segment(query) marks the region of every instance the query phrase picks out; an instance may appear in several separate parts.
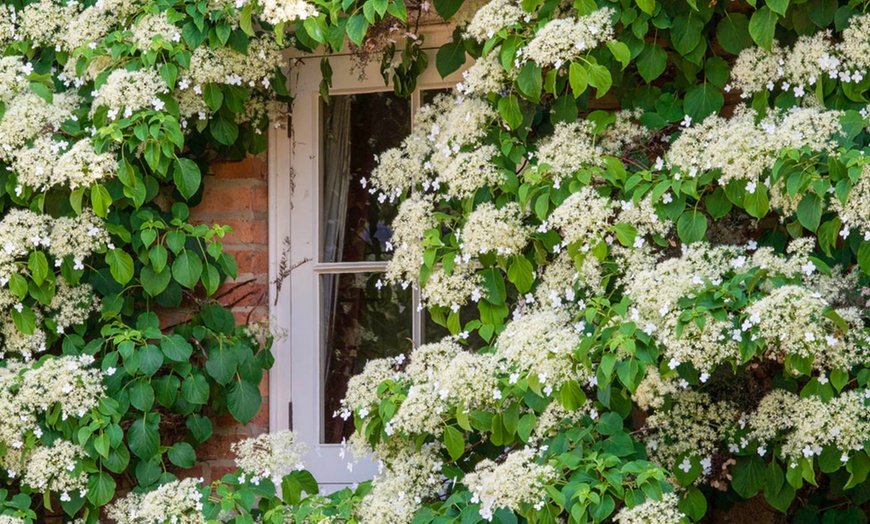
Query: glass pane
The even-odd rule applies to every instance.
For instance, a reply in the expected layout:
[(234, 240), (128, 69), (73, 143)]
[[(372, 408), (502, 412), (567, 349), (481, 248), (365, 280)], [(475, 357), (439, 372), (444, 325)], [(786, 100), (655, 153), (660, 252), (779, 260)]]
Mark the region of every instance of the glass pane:
[(442, 88), (438, 89), (434, 89), (424, 90), (421, 93), (421, 105), (426, 105), (432, 103), (437, 96), (441, 94), (450, 94), (454, 92), (453, 88)]
[(380, 203), (377, 195), (370, 194), (361, 179), (368, 178), (376, 163), (375, 157), (387, 149), (398, 146), (411, 131), (410, 100), (401, 98), (390, 92), (332, 96), (329, 104), (323, 106), (323, 133), (322, 156), (320, 254), (321, 262), (376, 261), (390, 258), (385, 246), (392, 234), (388, 225), (396, 215), (396, 206), (387, 202)]
[(377, 358), (396, 356), (402, 353), (407, 354), (412, 347), (412, 297), (410, 287), (406, 289), (379, 284), (383, 275), (379, 273), (359, 273), (320, 275), (321, 307), (322, 374), (324, 387), (324, 429), (321, 440), (326, 443), (340, 443), (343, 437), (349, 437), (354, 430), (353, 417), (346, 421), (332, 415), (340, 408), (340, 401), (344, 397), (349, 378), (362, 371), (367, 361)]

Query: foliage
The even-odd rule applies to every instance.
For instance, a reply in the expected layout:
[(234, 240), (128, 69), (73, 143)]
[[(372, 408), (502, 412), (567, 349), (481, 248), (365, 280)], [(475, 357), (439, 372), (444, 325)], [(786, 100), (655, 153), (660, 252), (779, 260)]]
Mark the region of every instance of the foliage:
[[(280, 66), (282, 46), (340, 52), (347, 44), (383, 52), (383, 74), (400, 94), (409, 94), (429, 60), (413, 35), (400, 52), (383, 31), (398, 24), (413, 33), (406, 3), (383, 0), (328, 2), (161, 0), (40, 1), (4, 3), (0, 16), (1, 161), (0, 180), (0, 296), (4, 365), (0, 373), (0, 402), (10, 426), (0, 431), (2, 515), (39, 522), (58, 499), (67, 516), (92, 523), (127, 479), (136, 486), (127, 503), (160, 520), (431, 522), (676, 522), (701, 520), (709, 509), (756, 499), (802, 522), (860, 520), (870, 473), (866, 293), (870, 267), (870, 168), (865, 160), (870, 27), (859, 3), (827, 1), (701, 4), (691, 1), (498, 0), (464, 13), (461, 1), (434, 1), (436, 14), (460, 20), (452, 42), (438, 50), (435, 67), (446, 76), (474, 57), (457, 99), (443, 98), (419, 114), (414, 133), (371, 174), (372, 190), (400, 203), (388, 280), (418, 283), (432, 317), (456, 336), (415, 349), (407, 359), (374, 360), (350, 385), (343, 415), (355, 417), (357, 432), (349, 445), (358, 456), (374, 450), (384, 469), (373, 482), (323, 498), (304, 471), (236, 474), (201, 489), (174, 474), (196, 462), (195, 446), (212, 436), (211, 415), (227, 412), (243, 423), (253, 418), (261, 402), (257, 385), (271, 361), (268, 338), (241, 325), (214, 296), (238, 270), (220, 242), (229, 228), (194, 224), (188, 210), (203, 197), (202, 171), (211, 160), (263, 152), (267, 127), (289, 100)], [(172, 326), (161, 325), (159, 311), (189, 309), (190, 317)], [(487, 345), (463, 349), (472, 332)], [(325, 99), (331, 69), (323, 61)]]

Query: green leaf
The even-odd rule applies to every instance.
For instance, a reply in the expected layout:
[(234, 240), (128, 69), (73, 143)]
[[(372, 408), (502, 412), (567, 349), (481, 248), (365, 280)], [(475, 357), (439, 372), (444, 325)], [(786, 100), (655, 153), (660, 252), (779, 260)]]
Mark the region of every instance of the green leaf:
[(227, 394), (227, 407), (234, 418), (243, 424), (245, 424), (253, 418), (261, 407), (262, 401), (261, 395), (258, 386), (243, 380), (237, 380), (232, 383), (229, 388)]
[(569, 411), (575, 411), (581, 408), (586, 402), (586, 396), (577, 381), (573, 380), (568, 380), (563, 383), (560, 393), (560, 403)]
[(753, 41), (758, 45), (769, 51), (771, 50), (778, 18), (777, 14), (771, 10), (768, 6), (765, 6), (754, 12), (749, 23), (749, 33)]
[(444, 78), (461, 68), (466, 61), (466, 52), (464, 46), (457, 42), (451, 42), (440, 47), (436, 55), (436, 68), (441, 77)]
[(690, 54), (698, 45), (701, 40), (704, 27), (704, 23), (698, 14), (690, 11), (688, 13), (679, 15), (674, 19), (670, 32), (672, 43), (674, 48), (679, 54), (684, 56)]
[(144, 412), (150, 411), (154, 402), (154, 392), (149, 380), (143, 379), (137, 379), (130, 387), (130, 402), (132, 406)]
[(707, 229), (707, 219), (705, 215), (697, 211), (690, 210), (683, 213), (677, 221), (677, 229), (679, 237), (686, 245), (703, 239)]
[(508, 270), (508, 279), (516, 286), (518, 291), (524, 294), (530, 290), (535, 280), (533, 266), (525, 257), (518, 255), (513, 258), (510, 266)]
[(355, 45), (361, 46), (369, 27), (369, 23), (363, 15), (358, 13), (351, 16), (348, 21), (346, 29), (348, 36)]
[(152, 344), (147, 344), (139, 351), (139, 370), (147, 376), (153, 376), (163, 364), (164, 360), (164, 356), (160, 348)]
[(224, 95), (219, 85), (214, 83), (208, 83), (203, 90), (203, 99), (208, 107), (214, 112), (218, 111), (223, 104)]
[(737, 457), (737, 463), (732, 469), (732, 485), (734, 489), (742, 498), (747, 499), (751, 498), (760, 492), (765, 483), (766, 473), (764, 462), (760, 457), (753, 455), (749, 457)]
[(181, 390), (181, 394), (183, 399), (192, 404), (201, 405), (207, 403), (209, 396), (209, 386), (205, 377), (200, 374), (193, 374), (186, 377), (182, 383)]
[(766, 4), (773, 12), (777, 13), (782, 16), (784, 16), (789, 6), (790, 0), (766, 0)]
[(202, 262), (196, 254), (192, 254), (185, 249), (175, 260), (172, 265), (172, 274), (175, 280), (181, 285), (189, 289), (193, 289), (199, 280), (202, 270)]
[(619, 242), (624, 246), (629, 247), (633, 246), (637, 236), (637, 231), (635, 227), (627, 223), (621, 222), (614, 225), (613, 228)]
[(686, 515), (694, 521), (699, 521), (705, 514), (707, 510), (707, 502), (706, 498), (700, 490), (694, 486), (690, 486), (685, 488), (678, 502), (678, 508)]
[(636, 64), (638, 71), (643, 79), (648, 83), (656, 79), (664, 72), (667, 65), (667, 54), (663, 48), (655, 44), (646, 44), (636, 59)]
[(446, 20), (453, 16), (463, 4), (463, 0), (434, 0), (434, 6), (437, 13), (440, 17)]
[(783, 513), (787, 514), (795, 495), (795, 489), (787, 482), (782, 470), (775, 460), (769, 464), (767, 471), (767, 479), (764, 488), (764, 496), (765, 500), (778, 510)]
[(586, 91), (588, 84), (588, 75), (586, 69), (580, 63), (572, 62), (569, 68), (569, 81), (573, 95), (575, 99), (582, 95)]
[(607, 412), (600, 417), (596, 426), (596, 430), (603, 435), (614, 435), (623, 431), (623, 419), (618, 413), (612, 412)]
[(465, 450), (465, 440), (463, 434), (453, 426), (447, 426), (444, 431), (444, 442), (451, 458), (455, 461), (459, 459), (463, 454)]
[(196, 458), (195, 452), (192, 446), (185, 442), (180, 442), (173, 445), (168, 451), (168, 459), (175, 465), (182, 468), (190, 468), (194, 466)]
[(237, 139), (239, 134), (239, 129), (237, 123), (226, 116), (221, 112), (210, 120), (209, 129), (214, 139), (221, 144), (229, 146), (233, 145)]
[(749, 33), (749, 20), (743, 13), (734, 13), (728, 12), (718, 24), (716, 33), (717, 39), (721, 47), (727, 52), (734, 55), (738, 55), (741, 51), (753, 45), (753, 40)]
[(159, 445), (159, 436), (156, 424), (147, 423), (144, 418), (139, 418), (133, 422), (127, 433), (128, 443), (131, 450), (135, 455), (143, 459), (148, 459), (157, 453)]
[(22, 306), (20, 313), (17, 308), (12, 308), (10, 311), (13, 321), (19, 331), (26, 335), (31, 335), (35, 332), (36, 322), (36, 318), (35, 313), (31, 307), (27, 306)]
[(623, 70), (630, 63), (631, 57), (631, 53), (628, 46), (624, 43), (617, 40), (607, 40), (607, 46), (613, 55), (615, 59), (621, 63)]
[(727, 197), (723, 188), (718, 186), (712, 193), (707, 195), (704, 200), (707, 210), (713, 220), (717, 220), (723, 217), (732, 209), (733, 205)]
[(542, 87), (541, 67), (531, 61), (527, 61), (521, 70), (517, 78), (517, 86), (522, 95), (531, 101), (537, 103), (540, 99)]
[(163, 353), (169, 360), (177, 362), (184, 362), (188, 360), (192, 353), (192, 347), (182, 336), (175, 334), (166, 336), (161, 340), (160, 347)]
[(684, 99), (684, 107), (686, 114), (690, 116), (694, 122), (699, 122), (711, 114), (717, 114), (724, 104), (724, 98), (720, 90), (710, 83), (704, 83), (692, 87), (688, 90)]
[(518, 100), (515, 95), (511, 94), (499, 100), (498, 105), (499, 114), (512, 129), (517, 129), (523, 123), (523, 117), (520, 109)]
[(140, 275), (140, 282), (143, 288), (151, 297), (155, 297), (164, 291), (172, 278), (171, 271), (165, 269), (157, 274), (152, 267), (146, 266), (142, 268)]
[(210, 349), (206, 363), (206, 372), (220, 384), (224, 385), (230, 382), (237, 370), (239, 362), (237, 353), (226, 344), (222, 343)]
[(197, 443), (201, 443), (209, 439), (213, 432), (212, 424), (209, 418), (194, 414), (189, 416), (186, 421), (186, 426)]
[(531, 434), (537, 422), (537, 418), (533, 411), (522, 416), (518, 422), (517, 433), (524, 442), (528, 442)]
[(119, 248), (115, 248), (107, 251), (104, 259), (109, 266), (110, 272), (115, 281), (125, 286), (132, 278), (134, 273), (134, 264), (131, 256)]
[(181, 195), (186, 199), (190, 199), (196, 192), (199, 188), (201, 183), (201, 173), (197, 164), (192, 160), (185, 158), (180, 158), (175, 161), (175, 167), (173, 177), (176, 187)]
[(807, 193), (798, 204), (797, 211), (797, 217), (801, 224), (807, 229), (813, 232), (817, 230), (820, 224), (822, 212), (822, 200), (816, 193)]
[(766, 185), (759, 183), (756, 186), (755, 191), (751, 192), (747, 191), (745, 193), (743, 205), (745, 210), (752, 216), (759, 219), (765, 216), (769, 210), (769, 203), (767, 187)]
[(108, 213), (108, 209), (112, 202), (112, 198), (107, 189), (102, 184), (97, 184), (91, 187), (91, 203), (95, 214), (102, 218), (106, 218)]
[(846, 469), (850, 474), (849, 480), (844, 487), (844, 489), (850, 489), (864, 482), (867, 478), (870, 471), (870, 459), (865, 451), (860, 451), (850, 456), (849, 460), (846, 465)]
[(596, 88), (596, 97), (599, 98), (603, 97), (610, 89), (612, 84), (612, 78), (609, 70), (604, 66), (597, 64), (593, 64), (589, 66), (588, 73), (588, 80), (590, 85)]
[(99, 507), (106, 505), (113, 499), (117, 485), (112, 476), (106, 472), (97, 472), (90, 475), (88, 479), (88, 487), (87, 498), (94, 506)]
[(47, 259), (45, 255), (42, 251), (32, 251), (28, 260), (28, 270), (29, 268), (31, 278), (37, 286), (41, 286), (49, 274), (49, 267)]
[(656, 4), (656, 0), (636, 0), (637, 6), (645, 13), (649, 15), (653, 15), (655, 8)]

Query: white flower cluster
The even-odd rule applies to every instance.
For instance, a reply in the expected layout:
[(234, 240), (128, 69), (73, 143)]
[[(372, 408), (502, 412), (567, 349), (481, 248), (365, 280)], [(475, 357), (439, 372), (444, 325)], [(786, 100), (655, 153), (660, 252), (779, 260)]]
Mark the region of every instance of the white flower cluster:
[(712, 456), (719, 451), (720, 444), (728, 439), (735, 430), (739, 412), (735, 405), (727, 401), (713, 402), (708, 395), (690, 390), (682, 390), (673, 395), (671, 409), (654, 412), (647, 420), (647, 425), (653, 432), (647, 437), (646, 444), (651, 460), (664, 468), (673, 469), (678, 467), (678, 461), (682, 456), (686, 465), (690, 466), (689, 457), (699, 460), (702, 466), (701, 480), (712, 473)]
[(732, 180), (748, 180), (747, 192), (754, 192), (755, 185), (763, 180), (763, 173), (773, 167), (779, 152), (784, 149), (807, 147), (814, 151), (831, 152), (836, 145), (835, 138), (842, 130), (839, 121), (842, 112), (807, 108), (798, 108), (779, 112), (771, 111), (769, 115), (756, 124), (757, 116), (754, 110), (740, 106), (731, 118), (722, 118), (715, 115), (709, 116), (701, 124), (687, 128), (673, 143), (667, 154), (668, 162), (690, 177), (695, 177), (702, 171), (717, 169), (722, 171), (718, 181), (722, 186)]
[(297, 20), (304, 20), (310, 17), (316, 17), (318, 13), (317, 9), (311, 4), (302, 0), (260, 0), (260, 5), (262, 6), (264, 19), (272, 25), (277, 25), (280, 23), (291, 23)]
[(58, 277), (56, 283), (56, 290), (49, 306), (51, 317), (55, 324), (58, 333), (62, 333), (69, 327), (85, 323), (93, 311), (98, 311), (100, 301), (89, 284), (82, 284), (75, 286), (70, 285), (63, 277)]
[(555, 19), (549, 22), (539, 30), (524, 49), (523, 57), (532, 60), (542, 67), (551, 65), (557, 69), (564, 64), (572, 61), (582, 54), (612, 39), (614, 34), (611, 19), (616, 12), (610, 8), (603, 8), (575, 19), (569, 18)]
[(54, 219), (47, 215), (21, 209), (15, 208), (7, 211), (0, 223), (0, 287), (6, 286), (11, 276), (20, 272), (23, 268), (17, 262), (26, 257), (33, 251), (42, 248), (47, 248), (48, 253), (55, 258), (55, 265), (59, 266), (66, 257), (72, 257), (75, 269), (84, 269), (83, 261), (109, 242), (109, 236), (104, 223), (90, 210), (86, 210), (79, 216)]
[(551, 213), (548, 219), (548, 226), (559, 231), (566, 245), (577, 243), (587, 249), (592, 247), (602, 240), (610, 228), (610, 220), (614, 213), (615, 204), (611, 199), (601, 196), (592, 186), (585, 186), (577, 192), (573, 193)]
[(132, 42), (140, 49), (146, 51), (154, 47), (159, 47), (159, 43), (177, 43), (181, 41), (182, 34), (180, 29), (176, 26), (168, 21), (164, 13), (159, 14), (148, 14), (139, 19), (132, 31)]
[(500, 55), (501, 47), (495, 47), (486, 56), (479, 59), (470, 67), (462, 72), (463, 81), (455, 86), (458, 92), (465, 95), (485, 96), (489, 93), (496, 93), (501, 91), (515, 79), (517, 72), (515, 68), (509, 72), (505, 70), (500, 61)]
[(110, 120), (120, 117), (129, 118), (136, 112), (145, 108), (162, 109), (164, 102), (158, 98), (158, 95), (169, 93), (169, 89), (156, 70), (148, 68), (135, 71), (130, 71), (123, 69), (116, 69), (109, 75), (104, 84), (95, 90), (91, 113), (95, 113), (99, 107), (104, 106), (108, 108), (108, 116)]
[(487, 458), (476, 465), (474, 471), (466, 474), (462, 481), (472, 493), (471, 503), (480, 503), (479, 513), (484, 520), (493, 521), (494, 511), (500, 508), (506, 508), (518, 512), (525, 503), (531, 505), (543, 503), (545, 495), (544, 487), (555, 478), (556, 471), (553, 466), (538, 463), (540, 453), (538, 449), (528, 447), (521, 450), (510, 452), (500, 464)]
[[(52, 490), (67, 498), (70, 491), (85, 489), (87, 478), (80, 467), (80, 459), (85, 458), (85, 452), (77, 445), (58, 439), (49, 448), (38, 444), (44, 427), (39, 421), (52, 410), (58, 409), (64, 421), (70, 416), (80, 418), (96, 406), (104, 394), (101, 372), (90, 367), (94, 360), (90, 355), (77, 356), (65, 356), (47, 359), (42, 362), (23, 363), (7, 360), (6, 366), (0, 369), (0, 408), (5, 418), (4, 424), (0, 425), (0, 441), (8, 451), (3, 458), (3, 466), (11, 477), (23, 477), (23, 481), (37, 491)], [(35, 437), (37, 441), (36, 447), (25, 447), (25, 441)]]
[(206, 520), (201, 511), (203, 507), (202, 500), (203, 496), (199, 486), (202, 479), (187, 478), (179, 481), (174, 481), (163, 485), (154, 490), (144, 494), (133, 492), (107, 507), (107, 516), (119, 524), (152, 524), (156, 522), (170, 522), (174, 524), (205, 524)]
[(374, 359), (367, 362), (362, 372), (350, 377), (345, 395), (341, 402), (342, 410), (334, 414), (346, 419), (358, 412), (368, 413), (371, 408), (376, 410), (381, 398), (377, 393), (380, 384), (388, 380), (398, 380), (400, 375), (394, 370), (395, 362), (391, 359)]
[(831, 198), (830, 206), (837, 214), (842, 222), (845, 230), (856, 229), (866, 237), (870, 236), (870, 164), (865, 164), (859, 177), (847, 195), (845, 202), (841, 202), (838, 198)]
[(115, 176), (118, 165), (114, 155), (110, 153), (97, 154), (90, 139), (85, 138), (77, 142), (66, 152), (61, 156), (52, 170), (51, 185), (62, 185), (72, 190), (81, 187), (87, 188), (96, 183)]
[(69, 441), (57, 439), (52, 446), (39, 447), (27, 457), (26, 463), (22, 464), (24, 470), (23, 483), (38, 491), (43, 492), (49, 491), (59, 493), (61, 500), (69, 500), (69, 493), (75, 491), (86, 492), (88, 475), (81, 469), (80, 462), (88, 456), (82, 447)]
[(387, 267), (386, 278), (389, 282), (406, 286), (418, 279), (424, 253), (423, 241), (425, 232), (430, 229), (437, 227), (438, 223), (433, 214), (434, 208), (431, 200), (424, 197), (411, 197), (401, 203), (392, 225), (393, 233), (386, 249), (394, 251)]
[(470, 299), (475, 301), (481, 296), (480, 291), (482, 278), (476, 271), (476, 267), (470, 264), (457, 264), (449, 274), (440, 266), (434, 269), (422, 287), (421, 294), (423, 303), (430, 306), (448, 307), (454, 312), (458, 312), (461, 306), (467, 304)]
[(736, 88), (742, 91), (742, 97), (747, 98), (754, 93), (777, 88), (792, 92), (798, 99), (811, 91), (824, 76), (844, 82), (860, 82), (865, 76), (870, 65), (870, 15), (860, 14), (852, 17), (840, 36), (840, 41), (836, 43), (831, 31), (823, 31), (810, 35), (801, 35), (790, 49), (781, 48), (775, 41), (770, 51), (757, 47), (749, 48), (741, 52), (731, 71), (732, 81), (725, 89)]
[(102, 38), (106, 36), (117, 21), (110, 13), (96, 6), (85, 8), (79, 15), (71, 17), (57, 37), (57, 46), (69, 53), (87, 44), (91, 49), (95, 49)]
[(411, 354), (411, 362), (401, 379), (411, 384), (406, 398), (388, 424), (388, 431), (410, 436), (425, 434), (440, 435), (443, 431), (443, 424), (439, 415), (452, 405), (463, 405), (467, 410), (492, 408), (498, 405), (501, 397), (500, 393), (496, 393), (498, 384), (496, 377), (496, 361), (492, 354), (475, 355), (463, 350), (459, 345), (449, 339), (445, 339), (440, 342), (420, 346)]
[(73, 118), (72, 111), (78, 107), (80, 99), (75, 95), (67, 93), (55, 93), (53, 97), (53, 103), (49, 103), (39, 96), (31, 92), (24, 92), (15, 97), (7, 103), (6, 111), (0, 122), (0, 158), (8, 161), (13, 152), (20, 147), (27, 141), (36, 137), (49, 129), (55, 131), (59, 130), (62, 123)]
[(413, 443), (397, 449), (383, 450), (377, 454), (383, 459), (381, 471), (372, 481), (372, 489), (363, 499), (357, 509), (357, 517), (361, 524), (379, 524), (387, 522), (411, 522), (414, 514), (421, 504), (424, 498), (435, 495), (442, 484), (440, 449), (435, 443), (424, 444), (418, 452)]
[(21, 36), (29, 39), (37, 46), (45, 47), (55, 43), (55, 40), (63, 28), (68, 27), (83, 5), (78, 2), (67, 2), (60, 0), (41, 0), (26, 6), (18, 15), (19, 19), (18, 30)]
[(566, 380), (577, 380), (585, 384), (593, 377), (591, 370), (576, 369), (573, 360), (573, 351), (578, 344), (580, 335), (576, 330), (568, 313), (547, 308), (542, 308), (523, 316), (507, 325), (496, 343), (496, 355), (504, 372), (515, 373), (519, 376), (536, 378), (547, 395), (560, 388)]
[(22, 56), (14, 55), (3, 57), (0, 61), (0, 101), (7, 103), (17, 95), (27, 90), (29, 86), (27, 78), (32, 66), (28, 67), (26, 58)]
[(589, 295), (593, 295), (603, 290), (602, 285), (602, 266), (598, 259), (591, 255), (583, 256), (579, 267), (568, 251), (562, 251), (546, 268), (542, 279), (536, 288), (534, 297), (525, 297), (526, 305), (537, 303), (553, 309), (580, 307), (584, 307), (582, 295), (578, 295), (578, 291), (583, 291)]
[(652, 523), (661, 524), (680, 524), (686, 521), (685, 516), (678, 508), (679, 499), (677, 495), (673, 493), (664, 493), (660, 501), (648, 499), (643, 503), (632, 508), (624, 507), (614, 516), (614, 521), (619, 524), (648, 524)]
[(863, 331), (864, 319), (857, 310), (843, 309), (835, 310), (851, 329), (845, 334), (840, 334), (840, 328), (823, 315), (831, 306), (819, 293), (800, 285), (787, 285), (773, 290), (768, 295), (745, 308), (748, 318), (744, 321), (754, 334), (764, 339), (770, 358), (780, 358), (786, 355), (795, 355), (806, 358), (813, 357), (813, 366), (818, 369), (850, 369), (854, 364), (870, 362), (870, 355), (863, 340), (854, 334)]
[(518, 23), (527, 15), (515, 0), (492, 0), (478, 9), (465, 29), (465, 37), (482, 42), (490, 38), (502, 29)]
[(601, 151), (595, 146), (594, 138), (591, 133), (593, 125), (589, 122), (566, 123), (562, 122), (556, 124), (553, 134), (543, 140), (538, 145), (537, 156), (538, 166), (546, 165), (552, 174), (557, 188), (561, 179), (572, 176), (579, 169), (602, 165)]
[(232, 444), (231, 449), (236, 456), (235, 461), (236, 465), (245, 472), (253, 475), (252, 481), (256, 483), (262, 478), (270, 478), (275, 485), (280, 485), (282, 478), (295, 470), (304, 469), (303, 458), (308, 451), (307, 446), (303, 443), (298, 441), (298, 437), (294, 432), (285, 430), (275, 433), (265, 433), (256, 437), (248, 438)]
[(870, 433), (870, 407), (864, 390), (850, 390), (826, 402), (815, 396), (803, 398), (793, 393), (780, 389), (774, 389), (763, 398), (754, 412), (749, 415), (747, 426), (751, 429), (746, 438), (757, 440), (763, 450), (782, 438), (781, 455), (794, 464), (802, 459), (820, 455), (823, 448), (830, 445), (842, 453), (844, 463), (850, 452), (861, 450)]
[(416, 115), (412, 134), (405, 139), (400, 147), (386, 151), (380, 157), (380, 165), (372, 172), (370, 194), (380, 193), (380, 200), (394, 201), (406, 191), (419, 185), (425, 192), (443, 190), (451, 198), (467, 198), (474, 195), (479, 189), (500, 184), (505, 177), (493, 161), (499, 154), (494, 146), (477, 144), (497, 118), (496, 113), (489, 102), (481, 98), (457, 98), (450, 96), (439, 96), (433, 103), (420, 109)]
[(457, 235), (461, 241), (461, 249), (466, 258), (495, 251), (499, 256), (509, 256), (521, 253), (526, 244), (529, 232), (527, 227), (522, 224), (523, 217), (518, 203), (510, 202), (499, 209), (491, 203), (484, 203), (478, 206), (467, 218), (461, 234)]

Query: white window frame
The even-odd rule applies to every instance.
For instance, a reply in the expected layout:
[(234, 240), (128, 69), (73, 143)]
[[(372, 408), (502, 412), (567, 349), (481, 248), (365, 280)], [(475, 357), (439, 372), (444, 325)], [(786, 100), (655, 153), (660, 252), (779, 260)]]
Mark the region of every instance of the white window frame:
[[(289, 77), (289, 89), (294, 98), (290, 130), (273, 130), (269, 135), (268, 163), (269, 176), (270, 315), (289, 336), (275, 341), (273, 348), (275, 363), (269, 374), (270, 432), (292, 428), (311, 449), (305, 464), (324, 487), (338, 487), (372, 478), (377, 468), (372, 461), (362, 457), (350, 472), (346, 465), (350, 458), (341, 458), (341, 446), (337, 444), (320, 444), (323, 403), (320, 365), (321, 333), (318, 318), (320, 311), (319, 275), (333, 273), (381, 271), (386, 266), (385, 262), (318, 263), (320, 182), (321, 162), (319, 156), (321, 124), (319, 89), (321, 55), (287, 55), (288, 59), (304, 62), (294, 64)], [(380, 61), (374, 56), (365, 70), (366, 79), (361, 82), (359, 72), (352, 70), (351, 55), (330, 55), (333, 72), (331, 95), (338, 95), (390, 91), (391, 87), (385, 86), (379, 69)], [(424, 36), (424, 48), (429, 58), (429, 67), (418, 80), (417, 89), (411, 100), (412, 115), (420, 106), (420, 94), (422, 90), (452, 87), (463, 78), (458, 72), (443, 80), (435, 69), (435, 55), (439, 47), (449, 41), (452, 28), (445, 24), (425, 27), (420, 33)], [(418, 344), (422, 336), (422, 314), (413, 320), (413, 338)], [(279, 283), (282, 259), (286, 267), (292, 267), (290, 274)], [(415, 291), (414, 303), (420, 301)], [(290, 238), (289, 251), (285, 241)]]

